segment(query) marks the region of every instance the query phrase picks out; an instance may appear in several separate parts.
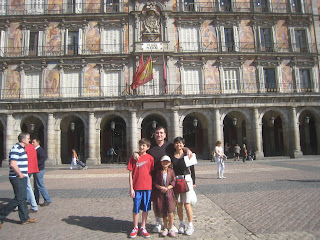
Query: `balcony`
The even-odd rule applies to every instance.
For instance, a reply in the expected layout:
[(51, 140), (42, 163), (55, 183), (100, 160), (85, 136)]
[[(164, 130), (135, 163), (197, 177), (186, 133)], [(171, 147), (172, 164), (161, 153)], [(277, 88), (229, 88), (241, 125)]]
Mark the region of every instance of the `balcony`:
[(113, 3), (108, 1), (108, 3), (104, 4), (100, 2), (94, 3), (78, 3), (74, 4), (66, 3), (59, 2), (61, 3), (50, 4), (46, 4), (36, 3), (32, 4), (16, 5), (12, 4), (10, 5), (0, 5), (0, 15), (30, 15), (53, 14), (81, 14), (90, 13), (90, 14), (94, 13), (98, 14), (99, 13), (113, 13), (122, 12), (124, 8), (124, 3)]
[(285, 13), (308, 14), (312, 14), (312, 7), (309, 2), (305, 2), (303, 6), (297, 6), (293, 4), (285, 3), (274, 3), (274, 2), (266, 4), (261, 4), (260, 2), (252, 1), (251, 2), (247, 1), (236, 1), (228, 3), (221, 2), (220, 5), (215, 1), (210, 2), (205, 2), (197, 3), (199, 2), (188, 3), (186, 2), (180, 5), (178, 9), (179, 12), (200, 12), (204, 13), (217, 12), (247, 12), (264, 13), (268, 12), (273, 13)]
[(178, 85), (168, 85), (167, 87), (144, 85), (135, 90), (131, 90), (130, 86), (94, 86), (83, 88), (85, 87), (61, 87), (57, 89), (47, 88), (28, 88), (18, 89), (8, 88), (1, 89), (1, 101), (11, 100), (51, 99), (52, 101), (64, 99), (90, 99), (136, 97), (156, 97), (179, 96), (196, 96), (237, 95), (245, 94), (243, 95), (251, 94), (255, 95), (264, 94), (280, 94), (278, 95), (289, 93), (303, 94), (312, 92), (316, 92), (319, 90), (302, 88), (297, 89), (293, 83), (284, 83), (281, 87), (272, 85), (251, 83), (244, 83), (242, 84), (237, 84), (238, 88), (231, 91), (226, 91), (222, 89), (220, 84), (207, 84), (203, 86), (188, 84), (188, 86)]
[[(29, 47), (9, 47), (0, 49), (0, 56), (3, 57), (15, 58), (19, 57), (36, 56), (48, 57), (53, 56), (62, 56), (89, 55), (112, 54), (124, 54), (127, 48), (124, 44), (86, 44), (80, 46), (76, 45), (64, 47), (60, 46), (50, 46), (52, 45)], [(65, 52), (64, 48), (68, 48)]]

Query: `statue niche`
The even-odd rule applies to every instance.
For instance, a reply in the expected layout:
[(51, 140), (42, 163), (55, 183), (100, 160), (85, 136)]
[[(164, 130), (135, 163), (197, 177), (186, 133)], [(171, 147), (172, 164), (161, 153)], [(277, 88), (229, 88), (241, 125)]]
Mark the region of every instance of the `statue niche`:
[(142, 13), (143, 15), (143, 30), (142, 32), (143, 36), (143, 40), (154, 41), (159, 41), (160, 39), (161, 34), (160, 21), (160, 14), (157, 10), (155, 5), (154, 4), (150, 4), (146, 6), (146, 10)]

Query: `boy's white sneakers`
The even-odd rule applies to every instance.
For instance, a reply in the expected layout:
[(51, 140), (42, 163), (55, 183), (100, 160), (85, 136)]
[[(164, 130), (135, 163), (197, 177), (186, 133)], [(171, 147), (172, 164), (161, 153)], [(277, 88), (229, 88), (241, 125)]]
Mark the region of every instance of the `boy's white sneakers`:
[(178, 233), (183, 234), (185, 231), (185, 225), (182, 223), (180, 223), (178, 231)]
[(161, 224), (160, 223), (156, 223), (155, 227), (153, 228), (152, 232), (156, 233), (160, 233), (161, 231)]

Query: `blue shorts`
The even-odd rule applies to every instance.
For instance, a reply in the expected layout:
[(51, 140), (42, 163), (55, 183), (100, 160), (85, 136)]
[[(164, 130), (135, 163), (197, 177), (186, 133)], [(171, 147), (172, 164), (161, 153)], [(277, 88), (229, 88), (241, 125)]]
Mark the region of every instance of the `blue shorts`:
[(140, 209), (141, 210), (144, 212), (147, 212), (151, 210), (151, 190), (136, 190), (135, 193), (135, 198), (133, 198), (134, 205), (133, 208), (133, 212), (137, 214), (138, 214)]

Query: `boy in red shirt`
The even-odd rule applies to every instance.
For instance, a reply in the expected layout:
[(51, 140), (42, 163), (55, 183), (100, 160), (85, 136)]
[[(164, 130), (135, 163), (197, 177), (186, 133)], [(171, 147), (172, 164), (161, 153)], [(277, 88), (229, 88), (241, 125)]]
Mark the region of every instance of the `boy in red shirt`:
[[(151, 173), (154, 169), (154, 158), (150, 155), (145, 152), (150, 148), (151, 144), (148, 139), (142, 138), (139, 142), (139, 159), (137, 162), (131, 155), (128, 165), (127, 169), (129, 170), (129, 177), (130, 195), (133, 199), (134, 206), (133, 207), (133, 218), (134, 228), (130, 234), (130, 238), (136, 238), (138, 231), (139, 231), (142, 236), (146, 238), (151, 237), (145, 228), (148, 215), (148, 211), (151, 210), (151, 202), (152, 178)], [(141, 226), (139, 230), (138, 230), (139, 210), (142, 210), (142, 217)]]

